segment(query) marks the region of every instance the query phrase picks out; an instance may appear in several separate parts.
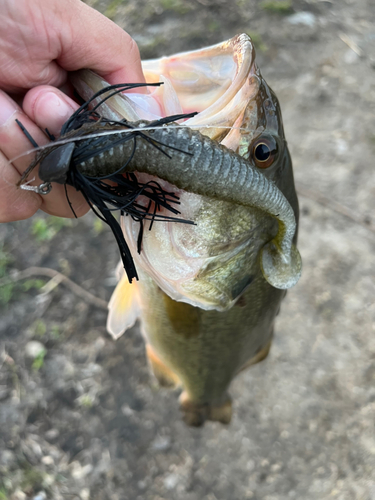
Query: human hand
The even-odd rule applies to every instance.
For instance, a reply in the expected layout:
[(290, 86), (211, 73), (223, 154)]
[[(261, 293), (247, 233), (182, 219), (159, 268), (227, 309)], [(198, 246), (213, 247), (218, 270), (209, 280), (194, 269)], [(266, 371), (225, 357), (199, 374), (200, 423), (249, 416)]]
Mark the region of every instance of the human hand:
[[(10, 164), (9, 160), (30, 149), (31, 145), (15, 121), (16, 118), (23, 124), (40, 146), (49, 141), (43, 131), (46, 127), (53, 135), (58, 135), (63, 124), (79, 106), (57, 88), (66, 82), (67, 72), (83, 68), (91, 68), (111, 83), (144, 82), (138, 49), (131, 37), (120, 28), (98, 12), (77, 0), (48, 0), (0, 0), (0, 217), (0, 223), (28, 218), (40, 208), (50, 214), (66, 217), (73, 216), (65, 195), (64, 186), (56, 185), (50, 194), (42, 196), (16, 187), (21, 175), (30, 163), (31, 155), (25, 156)], [(77, 215), (82, 215), (89, 209), (82, 195), (72, 188), (68, 187), (69, 198)], [(23, 97), (22, 108), (14, 101)]]

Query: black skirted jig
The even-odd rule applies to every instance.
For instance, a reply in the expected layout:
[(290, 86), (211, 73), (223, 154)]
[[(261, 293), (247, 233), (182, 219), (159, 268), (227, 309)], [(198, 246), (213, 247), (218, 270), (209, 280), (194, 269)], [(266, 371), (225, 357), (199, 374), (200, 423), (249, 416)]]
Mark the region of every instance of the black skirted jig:
[[(125, 120), (110, 120), (101, 116), (98, 109), (105, 101), (114, 95), (137, 87), (150, 86), (158, 86), (162, 83), (152, 84), (122, 84), (112, 85), (102, 89), (81, 105), (62, 127), (58, 144), (52, 143), (37, 152), (36, 156), (22, 176), (18, 184), (22, 189), (29, 190), (45, 195), (51, 191), (53, 182), (65, 185), (66, 196), (72, 212), (76, 216), (68, 196), (66, 185), (70, 185), (82, 193), (90, 207), (99, 218), (109, 225), (115, 237), (120, 250), (122, 261), (130, 283), (138, 276), (132, 256), (120, 226), (112, 212), (120, 211), (121, 215), (130, 216), (140, 224), (137, 246), (140, 254), (145, 220), (150, 220), (150, 230), (154, 221), (172, 221), (191, 224), (194, 222), (175, 217), (158, 214), (159, 209), (164, 208), (176, 216), (180, 213), (173, 205), (179, 205), (179, 198), (174, 193), (164, 190), (156, 180), (141, 184), (134, 173), (122, 173), (132, 158), (137, 146), (137, 137), (141, 137), (169, 158), (168, 149), (177, 149), (149, 137), (146, 131), (137, 130), (135, 125)], [(117, 171), (109, 175), (92, 177), (82, 174), (76, 166), (92, 159), (100, 160), (104, 151), (112, 150), (120, 144), (133, 140), (132, 152)], [(194, 117), (196, 113), (169, 116), (149, 123), (148, 127), (156, 128), (183, 119)], [(43, 183), (37, 187), (28, 185), (25, 181), (30, 173), (39, 163), (39, 176)], [(19, 120), (16, 121), (33, 146), (37, 149), (38, 145)], [(141, 195), (149, 199), (147, 206), (138, 203), (137, 198)], [(103, 94), (107, 94), (100, 102), (90, 109), (90, 104)], [(46, 130), (52, 142), (56, 139)], [(190, 156), (189, 152), (177, 150)]]

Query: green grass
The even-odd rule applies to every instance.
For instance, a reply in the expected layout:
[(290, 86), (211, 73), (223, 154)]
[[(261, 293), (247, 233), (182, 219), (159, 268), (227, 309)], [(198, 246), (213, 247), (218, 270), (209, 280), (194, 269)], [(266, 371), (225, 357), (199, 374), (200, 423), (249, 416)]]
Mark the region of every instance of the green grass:
[(40, 279), (31, 279), (24, 281), (21, 286), (22, 286), (22, 290), (25, 292), (27, 292), (33, 288), (37, 290), (41, 289), (44, 286), (45, 282), (44, 280)]
[(9, 498), (5, 489), (4, 488), (0, 488), (0, 500), (8, 500), (8, 498)]
[(6, 273), (7, 268), (13, 261), (13, 259), (11, 255), (5, 251), (4, 251), (3, 247), (0, 247), (0, 278), (4, 277)]
[(51, 328), (50, 335), (53, 340), (55, 340), (59, 339), (61, 334), (59, 325), (53, 325)]
[(42, 338), (46, 334), (47, 328), (46, 324), (43, 320), (39, 319), (33, 323), (32, 328), (34, 337), (37, 337)]
[(29, 279), (22, 282), (12, 282), (11, 279), (7, 280), (8, 269), (10, 264), (12, 264), (14, 260), (12, 256), (8, 253), (0, 246), (0, 280), (4, 279), (2, 280), (6, 283), (0, 285), (0, 305), (4, 306), (11, 300), (15, 293), (23, 292), (27, 292), (32, 289), (38, 290), (44, 286), (45, 281), (41, 279)]
[(214, 33), (219, 31), (221, 27), (221, 25), (217, 20), (213, 19), (209, 21), (207, 26), (208, 30), (210, 33)]
[(63, 227), (67, 227), (72, 225), (72, 220), (58, 217), (50, 216), (43, 218), (35, 218), (32, 223), (31, 230), (32, 234), (38, 242), (50, 241)]
[(105, 228), (105, 224), (101, 219), (97, 218), (96, 217), (93, 223), (93, 231), (95, 235), (99, 235), (103, 232)]
[(10, 283), (0, 286), (0, 305), (4, 306), (9, 303), (13, 296), (15, 287), (13, 283)]
[(107, 17), (113, 20), (114, 17), (116, 16), (119, 6), (123, 4), (125, 2), (122, 0), (112, 0), (109, 4), (104, 13)]
[(34, 371), (38, 371), (43, 367), (44, 363), (44, 359), (46, 355), (47, 351), (44, 349), (37, 355), (32, 364), (32, 368)]
[(25, 463), (23, 471), (23, 477), (21, 483), (21, 489), (30, 496), (34, 494), (43, 488), (43, 480), (45, 474), (37, 469), (36, 469)]
[(261, 35), (257, 32), (253, 31), (255, 32), (247, 32), (247, 33), (250, 37), (251, 38), (254, 45), (255, 49), (260, 51), (262, 52), (266, 52), (268, 49), (268, 47), (264, 42)]
[(293, 11), (292, 6), (292, 0), (266, 0), (261, 3), (260, 6), (262, 9), (267, 11), (273, 13), (284, 15), (290, 14)]
[[(5, 251), (4, 251), (3, 247), (0, 247), (0, 279), (6, 277), (7, 272), (9, 265), (14, 261), (11, 255)], [(14, 287), (14, 283), (6, 283), (0, 287), (0, 305), (6, 305), (11, 299), (13, 295)]]
[(51, 325), (47, 325), (42, 319), (37, 319), (32, 325), (30, 329), (33, 338), (38, 340), (43, 339), (47, 339), (56, 340), (60, 339), (62, 333), (58, 324)]
[(81, 407), (88, 409), (92, 408), (93, 404), (93, 400), (91, 396), (88, 394), (83, 394), (79, 399), (79, 403)]
[(184, 4), (184, 2), (180, 0), (160, 0), (160, 4), (164, 11), (165, 10), (170, 10), (182, 15), (187, 13), (190, 9), (187, 4)]
[(0, 305), (4, 306), (8, 304), (15, 294), (19, 294), (21, 292), (27, 292), (33, 289), (40, 290), (44, 285), (46, 281), (39, 279), (32, 279), (22, 282), (12, 282), (6, 283), (0, 286)]

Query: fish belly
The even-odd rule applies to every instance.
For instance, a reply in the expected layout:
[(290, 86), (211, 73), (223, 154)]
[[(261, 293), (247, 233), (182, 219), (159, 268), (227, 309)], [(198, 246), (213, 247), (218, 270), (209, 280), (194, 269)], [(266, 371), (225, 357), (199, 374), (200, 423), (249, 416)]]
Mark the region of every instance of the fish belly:
[(223, 312), (213, 310), (207, 311), (182, 302), (176, 302), (166, 295), (150, 277), (142, 274), (139, 285), (141, 308), (141, 328), (146, 341), (146, 349), (151, 369), (161, 385), (180, 386), (183, 391), (180, 398), (181, 407), (186, 422), (191, 425), (202, 425), (206, 419), (229, 423), (231, 415), (230, 399), (227, 392), (232, 379), (242, 369), (263, 359), (267, 355), (272, 337), (274, 320), (279, 310), (280, 303), (286, 292), (272, 287), (267, 283), (259, 272), (250, 287), (230, 310)]

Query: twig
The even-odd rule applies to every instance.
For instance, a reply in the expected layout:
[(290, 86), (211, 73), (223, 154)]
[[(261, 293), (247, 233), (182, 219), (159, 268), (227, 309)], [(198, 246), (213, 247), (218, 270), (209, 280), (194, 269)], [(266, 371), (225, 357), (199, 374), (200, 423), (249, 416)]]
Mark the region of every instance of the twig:
[(360, 57), (362, 56), (362, 51), (358, 45), (350, 38), (344, 33), (341, 33), (339, 36), (340, 39), (353, 51)]
[(43, 295), (47, 295), (62, 282), (62, 277), (65, 275), (60, 274), (60, 276), (56, 276), (48, 281), (40, 290)]
[(31, 267), (21, 271), (20, 271), (14, 276), (4, 278), (0, 280), (0, 286), (6, 285), (6, 284), (22, 280), (35, 276), (46, 276), (58, 284), (61, 283), (68, 287), (71, 291), (84, 300), (102, 309), (107, 309), (107, 303), (106, 301), (95, 296), (90, 293), (61, 273), (53, 269), (44, 267)]
[(365, 217), (361, 215), (357, 215), (347, 207), (334, 200), (328, 198), (322, 194), (318, 192), (312, 190), (302, 185), (297, 181), (296, 184), (298, 194), (305, 197), (313, 200), (343, 216), (360, 225), (371, 232), (375, 234), (375, 228), (372, 221), (368, 223)]

